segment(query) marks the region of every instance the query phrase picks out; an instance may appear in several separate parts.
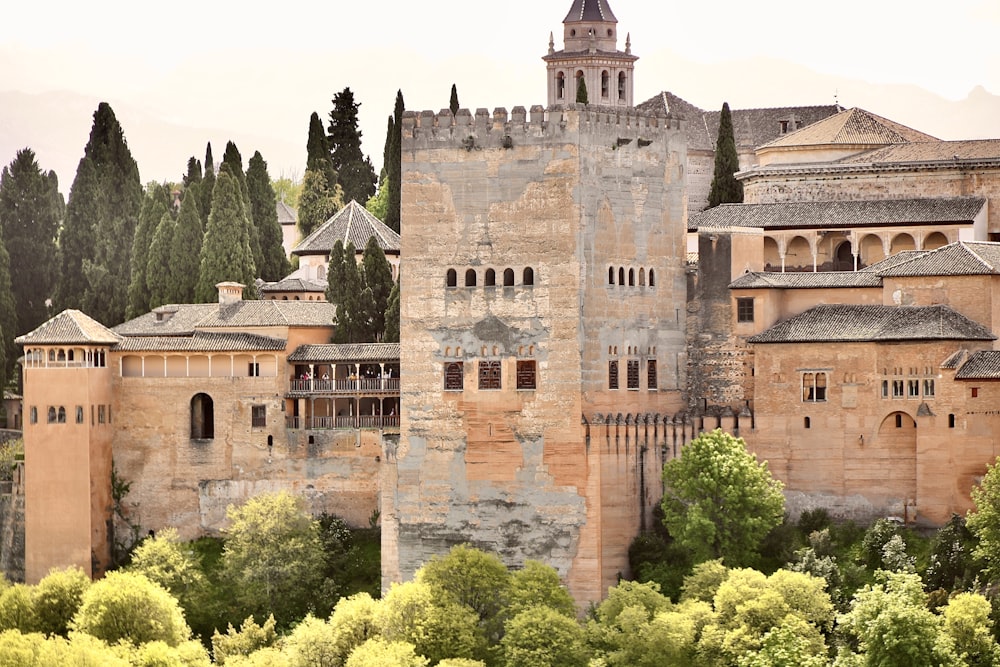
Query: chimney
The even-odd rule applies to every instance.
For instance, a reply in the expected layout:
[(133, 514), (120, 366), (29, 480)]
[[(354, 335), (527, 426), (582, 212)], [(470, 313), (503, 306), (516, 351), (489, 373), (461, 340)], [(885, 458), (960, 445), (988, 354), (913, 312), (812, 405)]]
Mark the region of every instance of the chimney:
[(230, 305), (242, 301), (244, 285), (236, 282), (221, 282), (216, 285), (219, 293), (219, 305)]

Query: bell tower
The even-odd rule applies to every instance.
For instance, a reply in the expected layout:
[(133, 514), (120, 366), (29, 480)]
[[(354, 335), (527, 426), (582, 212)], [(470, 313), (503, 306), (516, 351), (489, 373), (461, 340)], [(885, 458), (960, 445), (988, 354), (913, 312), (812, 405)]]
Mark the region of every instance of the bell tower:
[(569, 12), (564, 20), (564, 50), (556, 51), (553, 37), (550, 33), (548, 54), (542, 58), (547, 64), (548, 107), (552, 107), (575, 103), (580, 79), (584, 80), (588, 94), (588, 104), (620, 108), (633, 106), (634, 63), (638, 58), (631, 54), (630, 36), (626, 36), (625, 51), (619, 51), (617, 45), (617, 21), (606, 0), (574, 0)]

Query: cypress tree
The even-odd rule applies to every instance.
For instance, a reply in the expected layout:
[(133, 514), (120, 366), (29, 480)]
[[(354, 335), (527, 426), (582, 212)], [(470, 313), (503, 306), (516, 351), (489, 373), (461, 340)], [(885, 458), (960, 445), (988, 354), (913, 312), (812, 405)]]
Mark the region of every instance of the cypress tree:
[(0, 342), (0, 365), (3, 375), (0, 379), (0, 388), (6, 387), (11, 382), (19, 386), (20, 377), (14, 374), (18, 353), (17, 346), (14, 342), (14, 338), (18, 335), (18, 329), (29, 331), (18, 325), (15, 299), (10, 270), (10, 257), (1, 237), (0, 240)]
[(576, 103), (583, 104), (589, 104), (587, 87), (583, 76), (578, 77), (578, 82), (576, 94)]
[(226, 171), (220, 169), (213, 192), (212, 206), (200, 255), (198, 280), (195, 297), (197, 302), (211, 302), (217, 299), (216, 285), (221, 282), (234, 281), (245, 285), (244, 294), (251, 299), (256, 294), (255, 285), (256, 269), (250, 247), (249, 226), (241, 200), (239, 181)]
[(267, 164), (259, 152), (255, 152), (249, 162), (246, 178), (250, 199), (250, 215), (260, 240), (262, 262), (258, 267), (259, 278), (271, 282), (279, 280), (290, 272), (290, 266), (282, 244), (283, 238), (282, 231), (277, 219), (276, 198), (267, 169)]
[(17, 152), (15, 159), (0, 173), (0, 224), (8, 263), (6, 281), (8, 291), (13, 285), (13, 292), (8, 295), (0, 285), (0, 301), (12, 297), (17, 317), (11, 320), (0, 312), (0, 326), (4, 327), (3, 335), (12, 338), (21, 333), (33, 330), (49, 317), (46, 300), (53, 296), (56, 278), (54, 262), (57, 254), (56, 240), (61, 216), (62, 200), (54, 174), (42, 172), (31, 149), (26, 148)]
[(147, 270), (149, 249), (156, 231), (164, 214), (167, 214), (170, 208), (170, 196), (165, 185), (153, 183), (147, 189), (142, 205), (132, 247), (132, 261), (131, 280), (128, 292), (128, 306), (125, 317), (130, 319), (150, 311), (150, 290), (148, 285)]
[(341, 93), (336, 93), (333, 100), (334, 108), (331, 112), (327, 131), (332, 164), (338, 175), (338, 182), (343, 189), (345, 202), (355, 201), (366, 202), (375, 192), (376, 177), (370, 161), (361, 151), (361, 132), (358, 128), (358, 110), (360, 103), (355, 103), (353, 93), (348, 86)]
[(191, 156), (187, 164), (187, 171), (182, 181), (186, 193), (191, 186), (191, 185), (200, 183), (203, 177), (201, 163), (193, 156)]
[(203, 221), (207, 220), (210, 214), (213, 193), (216, 177), (215, 168), (213, 163), (213, 159), (211, 143), (209, 142), (206, 148), (206, 155), (204, 169), (204, 174), (201, 185), (199, 186), (200, 208), (200, 217)]
[[(331, 257), (331, 269), (328, 275), (328, 299), (337, 306), (334, 323), (333, 343), (367, 342), (369, 330), (368, 316), (371, 311), (372, 291), (365, 284), (356, 260), (356, 250), (350, 241), (346, 247), (342, 247), (338, 269), (333, 270), (333, 253)], [(338, 239), (335, 245), (343, 245)]]
[(460, 108), (458, 97), (456, 84), (455, 86), (454, 82), (451, 88), (451, 93), (449, 105), (452, 114), (455, 116)]
[[(242, 157), (234, 142), (228, 141), (219, 172), (226, 171), (235, 178), (239, 185), (240, 201), (243, 207), (245, 217), (251, 224), (253, 221), (250, 208), (248, 183), (242, 165)], [(263, 262), (259, 235), (257, 227), (252, 223), (248, 229), (250, 246), (254, 259), (254, 265), (260, 267)]]
[(388, 227), (399, 233), (401, 228), (401, 141), (402, 117), (405, 107), (402, 92), (398, 89), (394, 109), (390, 149), (390, 155), (385, 161), (386, 179), (389, 184), (388, 202), (386, 214), (383, 220)]
[(310, 118), (307, 142), (307, 161), (306, 170), (312, 170), (322, 173), (326, 176), (328, 189), (333, 192), (337, 185), (337, 173), (333, 166), (329, 144), (318, 113), (313, 112)]
[(307, 236), (326, 221), (344, 206), (343, 193), (338, 185), (335, 192), (331, 193), (327, 185), (326, 177), (319, 171), (307, 170), (304, 175), (302, 189), (298, 204), (298, 227), (303, 237)]
[(369, 325), (363, 342), (383, 340), (386, 326), (385, 315), (390, 292), (394, 284), (389, 263), (375, 236), (371, 236), (367, 242), (362, 259), (363, 279), (364, 285), (371, 293), (370, 302), (366, 304), (368, 311), (364, 319)]
[(728, 103), (724, 103), (720, 115), (720, 123), (715, 152), (714, 172), (708, 199), (708, 208), (714, 207), (722, 203), (741, 203), (743, 199), (743, 187), (741, 182), (735, 178), (735, 173), (739, 171), (739, 160), (736, 148), (731, 113)]
[(173, 290), (168, 300), (175, 303), (195, 303), (195, 294), (200, 268), (200, 255), (204, 237), (204, 230), (200, 216), (200, 204), (196, 192), (183, 198), (172, 240), (170, 258)]
[(94, 252), (94, 231), (104, 203), (100, 194), (100, 186), (97, 170), (91, 157), (85, 155), (80, 161), (67, 204), (64, 222), (59, 234), (59, 275), (56, 285), (55, 310), (59, 311), (69, 308), (82, 310), (84, 306), (84, 259), (92, 259)]
[(389, 296), (385, 313), (385, 331), (383, 339), (384, 342), (399, 342), (400, 338), (400, 283), (398, 279), (393, 285), (392, 289)]
[(150, 295), (149, 308), (152, 309), (171, 302), (175, 292), (174, 278), (171, 263), (171, 253), (175, 228), (173, 217), (170, 213), (164, 213), (154, 233), (148, 252), (148, 264), (146, 270), (148, 277), (148, 286)]

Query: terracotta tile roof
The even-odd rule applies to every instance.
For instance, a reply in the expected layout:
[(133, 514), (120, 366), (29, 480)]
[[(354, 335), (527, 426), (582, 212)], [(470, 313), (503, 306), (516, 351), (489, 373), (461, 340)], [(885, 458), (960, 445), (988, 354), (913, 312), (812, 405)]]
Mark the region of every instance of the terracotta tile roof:
[(873, 342), (931, 340), (992, 340), (996, 338), (989, 330), (946, 306), (939, 305), (919, 307), (872, 305), (819, 305), (779, 323), (747, 340), (751, 343), (841, 342)]
[(981, 140), (939, 141), (921, 141), (884, 147), (839, 160), (836, 164), (882, 164), (924, 162), (960, 163), (966, 161), (1000, 160), (1000, 139)]
[(254, 334), (235, 332), (214, 333), (197, 331), (191, 336), (126, 336), (114, 349), (121, 351), (274, 351), (284, 350), (287, 344), (287, 340)]
[(786, 134), (760, 146), (760, 148), (806, 146), (855, 145), (877, 145), (898, 144), (917, 141), (936, 141), (936, 138), (859, 108), (852, 108), (841, 112), (810, 125)]
[(992, 350), (986, 351), (979, 351), (972, 353), (956, 373), (955, 379), (1000, 379), (1000, 351)]
[(333, 344), (303, 345), (298, 347), (288, 358), (288, 362), (323, 362), (346, 361), (398, 361), (400, 357), (400, 343), (355, 343), (353, 344)]
[(962, 241), (924, 252), (905, 260), (877, 270), (878, 274), (884, 277), (974, 275), (985, 275), (1000, 274), (1000, 243), (992, 242), (981, 242)]
[(729, 285), (730, 289), (778, 288), (785, 289), (842, 288), (853, 288), (880, 287), (882, 283), (881, 276), (863, 272), (842, 271), (840, 272), (751, 272), (739, 277)]
[(945, 369), (955, 369), (960, 367), (964, 362), (968, 355), (967, 351), (961, 348), (951, 355), (940, 364), (940, 368)]
[(245, 300), (226, 306), (221, 306), (217, 303), (205, 304), (177, 304), (163, 307), (115, 327), (114, 332), (122, 336), (190, 336), (196, 329), (227, 327), (307, 326), (311, 327), (331, 325), (335, 311), (335, 305), (322, 301)]
[(349, 241), (354, 244), (355, 249), (359, 252), (363, 251), (370, 238), (374, 236), (384, 252), (398, 254), (400, 247), (400, 236), (354, 200), (352, 201), (300, 242), (291, 253), (296, 255), (315, 254), (328, 255), (338, 239), (346, 246)]
[(192, 334), (199, 322), (219, 307), (217, 303), (205, 304), (172, 304), (162, 306), (150, 312), (116, 326), (113, 330), (120, 335), (125, 336), (138, 335), (183, 336)]
[(925, 224), (934, 223), (972, 223), (986, 205), (986, 200), (978, 197), (828, 201), (808, 202), (786, 202), (762, 204), (723, 204), (689, 216), (689, 232), (700, 228), (757, 227), (766, 229)]
[(80, 311), (69, 309), (62, 312), (42, 324), (34, 330), (16, 338), (14, 343), (21, 345), (90, 344), (116, 344), (119, 340), (119, 336), (95, 320)]
[(923, 255), (929, 251), (923, 250), (907, 250), (900, 251), (866, 267), (859, 269), (859, 271), (866, 272), (872, 272), (877, 273), (892, 267), (898, 264)]
[[(739, 149), (752, 149), (781, 136), (781, 121), (800, 122), (805, 127), (836, 114), (842, 109), (835, 105), (814, 106), (749, 109), (731, 109), (734, 129), (734, 138)], [(698, 150), (713, 151), (717, 141), (721, 110), (705, 111), (669, 92), (665, 91), (636, 106), (638, 110), (661, 116), (667, 114), (680, 115), (688, 121), (682, 126), (688, 139), (688, 150)]]
[(277, 216), (279, 224), (284, 225), (294, 225), (297, 221), (297, 211), (283, 201), (277, 201), (276, 206)]
[(328, 284), (302, 278), (293, 278), (287, 277), (279, 281), (272, 283), (264, 283), (259, 287), (259, 291), (266, 293), (271, 292), (325, 292)]
[(618, 23), (608, 4), (607, 0), (574, 0), (572, 5), (566, 17), (563, 22), (594, 21), (601, 21)]

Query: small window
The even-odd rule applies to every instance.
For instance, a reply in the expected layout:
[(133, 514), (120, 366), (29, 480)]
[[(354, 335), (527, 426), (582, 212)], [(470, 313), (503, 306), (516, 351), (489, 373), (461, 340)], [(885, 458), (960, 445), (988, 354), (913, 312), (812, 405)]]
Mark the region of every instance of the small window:
[(933, 398), (935, 395), (935, 383), (934, 379), (923, 379), (923, 394), (925, 398)]
[(563, 99), (565, 96), (565, 75), (563, 72), (559, 72), (556, 77), (556, 93), (557, 99)]
[(882, 398), (889, 398), (889, 380), (882, 380), (881, 387), (881, 394)]
[(892, 392), (893, 398), (902, 398), (904, 395), (904, 384), (903, 380), (899, 379), (900, 380), (892, 380)]
[(955, 414), (949, 414), (948, 417), (948, 427), (951, 428), (955, 428), (956, 423), (956, 419)]
[(609, 389), (615, 390), (619, 389), (619, 383), (618, 360), (609, 360)]
[(66, 410), (64, 406), (59, 406), (57, 414), (57, 423), (62, 423), (60, 424), (66, 423)]
[(492, 287), (496, 285), (496, 277), (495, 270), (491, 268), (486, 271), (484, 279), (484, 286), (488, 287)]
[(534, 286), (534, 275), (532, 267), (526, 267), (523, 271), (523, 279), (522, 283), (526, 286)]
[(53, 406), (49, 406), (47, 414), (47, 423), (56, 423), (57, 415), (56, 408)]
[(627, 388), (630, 390), (639, 390), (639, 360), (627, 360)]
[(32, 406), (30, 409), (30, 415), (29, 419), (30, 423), (35, 424), (38, 422), (38, 412), (36, 406)]
[(615, 283), (615, 278), (614, 269), (613, 267), (609, 267), (608, 276), (608, 284), (610, 285), (614, 285)]
[(895, 424), (896, 428), (902, 428), (903, 425), (902, 414), (897, 413), (895, 416)]
[(262, 428), (266, 427), (266, 405), (253, 405), (251, 408), (251, 414), (252, 428)]
[(198, 393), (192, 397), (190, 405), (191, 419), (191, 440), (214, 439), (214, 403), (212, 398), (208, 395), (204, 393)]
[(447, 362), (444, 367), (444, 389), (447, 391), (462, 391), (464, 387), (464, 371), (463, 362)]
[(644, 268), (640, 268), (639, 273), (639, 286), (645, 286), (646, 282), (645, 281), (645, 270)]
[(625, 285), (625, 271), (623, 267), (619, 267), (618, 272), (618, 285)]
[(625, 100), (626, 94), (626, 76), (624, 72), (620, 72), (618, 76), (618, 100)]
[(655, 282), (654, 269), (650, 268), (648, 278), (648, 283), (650, 287), (654, 287), (655, 286)]
[(977, 398), (978, 396), (978, 387), (972, 387), (971, 390), (971, 397), (973, 398)]
[(448, 269), (446, 275), (446, 287), (457, 287), (457, 272), (453, 269)]
[(518, 390), (532, 390), (536, 389), (536, 362), (533, 360), (518, 360), (516, 368), (517, 372), (517, 376), (516, 381)]
[(752, 298), (737, 298), (737, 321), (741, 323), (750, 323), (754, 322), (754, 299)]
[(503, 283), (505, 287), (509, 287), (514, 285), (514, 272), (512, 268), (507, 268), (504, 272), (504, 281)]
[(628, 272), (628, 285), (631, 286), (635, 286), (635, 276), (634, 269), (630, 268)]
[(657, 367), (655, 358), (647, 361), (647, 389), (651, 390), (655, 390), (658, 388)]
[(501, 383), (501, 361), (479, 361), (479, 390), (499, 390), (502, 388)]
[(610, 76), (608, 70), (603, 70), (601, 76), (601, 96), (605, 98), (609, 97), (610, 91)]
[(477, 283), (476, 273), (474, 269), (467, 269), (465, 276), (465, 287), (475, 287)]
[(98, 405), (98, 423), (103, 424), (107, 422), (106, 405)]
[(259, 363), (255, 362), (248, 362), (248, 377), (260, 377), (260, 370)]
[(76, 406), (76, 424), (84, 424), (84, 410), (82, 406)]
[(822, 402), (826, 401), (827, 379), (827, 372), (807, 372), (802, 374), (802, 402)]
[(806, 429), (810, 429), (811, 427), (811, 421), (810, 417), (806, 416), (805, 418), (804, 416), (804, 428)]

